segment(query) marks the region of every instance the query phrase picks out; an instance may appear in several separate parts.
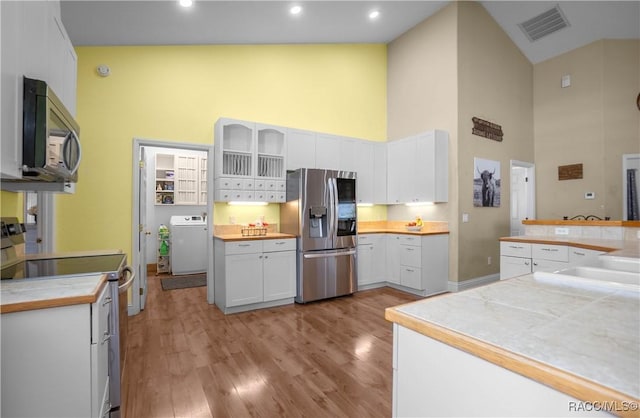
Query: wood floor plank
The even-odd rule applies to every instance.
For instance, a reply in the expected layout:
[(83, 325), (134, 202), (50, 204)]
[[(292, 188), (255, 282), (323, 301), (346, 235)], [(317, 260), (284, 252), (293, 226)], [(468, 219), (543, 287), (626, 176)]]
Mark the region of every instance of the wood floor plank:
[(218, 308), (206, 303), (206, 287), (162, 291), (158, 277), (150, 276), (148, 282), (147, 306), (139, 315), (129, 318), (127, 363), (123, 380), (123, 415), (127, 418), (204, 417), (386, 417), (391, 415), (392, 367), (392, 325), (384, 319), (384, 308), (416, 300), (417, 297), (389, 288), (383, 288), (360, 292), (350, 296), (301, 305), (297, 304), (225, 316)]

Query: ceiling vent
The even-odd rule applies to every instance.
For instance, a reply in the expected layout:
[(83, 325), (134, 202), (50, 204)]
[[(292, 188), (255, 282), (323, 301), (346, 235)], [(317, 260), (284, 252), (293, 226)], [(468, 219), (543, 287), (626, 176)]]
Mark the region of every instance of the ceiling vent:
[(520, 27), (531, 42), (535, 41), (550, 34), (570, 26), (561, 9), (556, 5), (555, 7), (518, 25)]

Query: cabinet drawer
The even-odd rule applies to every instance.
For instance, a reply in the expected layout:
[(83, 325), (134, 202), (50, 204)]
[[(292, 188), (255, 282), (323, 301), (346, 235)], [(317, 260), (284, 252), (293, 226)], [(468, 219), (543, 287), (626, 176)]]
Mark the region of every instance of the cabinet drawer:
[(421, 290), (421, 269), (413, 267), (405, 267), (403, 266), (400, 273), (400, 284), (414, 289)]
[(110, 306), (113, 302), (109, 293), (108, 284), (105, 284), (97, 301), (92, 306), (92, 314), (91, 318), (92, 322), (92, 326), (91, 331), (92, 331), (91, 340), (92, 344), (100, 344), (103, 339), (109, 334), (109, 328), (108, 323)]
[(255, 183), (253, 178), (249, 179), (244, 179), (242, 182), (242, 189), (245, 190), (254, 190), (254, 187)]
[(516, 257), (531, 258), (531, 244), (527, 243), (513, 242), (501, 242), (500, 244), (501, 256), (509, 256)]
[(263, 249), (262, 241), (249, 241), (231, 242), (225, 243), (225, 254), (228, 255), (240, 254), (261, 253)]
[(569, 263), (573, 265), (574, 264), (581, 264), (594, 258), (600, 255), (605, 253), (601, 251), (585, 249), (573, 247), (569, 247)]
[(567, 246), (553, 245), (536, 244), (532, 244), (531, 250), (533, 259), (540, 259), (565, 262), (568, 262), (569, 258)]
[(357, 243), (358, 245), (365, 244), (371, 244), (372, 242), (372, 238), (370, 235), (366, 235), (360, 234), (357, 237)]
[(407, 245), (401, 245), (400, 261), (401, 265), (406, 266), (421, 267), (421, 254), (420, 247), (411, 246)]
[(408, 245), (421, 247), (421, 237), (419, 236), (403, 235), (400, 236), (400, 241), (402, 245)]
[(264, 240), (262, 241), (263, 247), (263, 252), (289, 251), (296, 251), (296, 241), (293, 237), (289, 239), (282, 239)]

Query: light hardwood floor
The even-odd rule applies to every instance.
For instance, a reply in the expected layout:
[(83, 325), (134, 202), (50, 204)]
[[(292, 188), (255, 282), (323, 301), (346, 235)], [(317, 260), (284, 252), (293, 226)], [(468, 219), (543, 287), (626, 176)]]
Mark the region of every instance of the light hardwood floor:
[(384, 319), (384, 308), (416, 300), (415, 296), (387, 288), (359, 292), (351, 296), (302, 305), (293, 305), (224, 316), (215, 306), (206, 304), (206, 287), (163, 291), (158, 277), (149, 276), (147, 309), (129, 320), (128, 351), (123, 382), (123, 413), (125, 418), (167, 417), (391, 417), (392, 365), (392, 325)]

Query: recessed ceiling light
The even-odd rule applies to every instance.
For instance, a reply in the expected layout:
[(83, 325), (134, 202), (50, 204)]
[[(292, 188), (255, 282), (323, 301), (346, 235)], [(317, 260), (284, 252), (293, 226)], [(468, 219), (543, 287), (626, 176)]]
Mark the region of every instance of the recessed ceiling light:
[(297, 5), (290, 8), (290, 13), (293, 15), (297, 15), (301, 13), (302, 11), (302, 7), (298, 5)]
[(180, 7), (181, 6), (187, 8), (192, 6), (193, 5), (193, 1), (191, 0), (179, 0)]
[(368, 14), (369, 19), (373, 20), (378, 18), (380, 16), (380, 12), (377, 10), (372, 10), (371, 12), (370, 10), (369, 16)]

